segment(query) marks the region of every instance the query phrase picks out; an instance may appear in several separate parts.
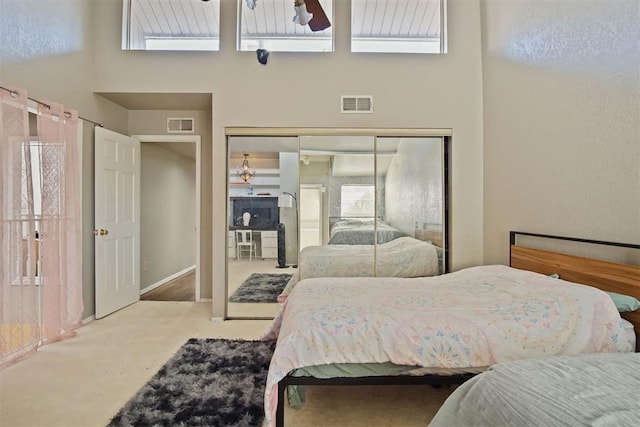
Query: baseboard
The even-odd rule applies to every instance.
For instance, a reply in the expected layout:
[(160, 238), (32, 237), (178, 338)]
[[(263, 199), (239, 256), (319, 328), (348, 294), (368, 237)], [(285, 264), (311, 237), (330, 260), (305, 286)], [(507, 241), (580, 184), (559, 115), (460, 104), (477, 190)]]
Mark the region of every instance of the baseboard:
[(196, 266), (195, 265), (188, 267), (161, 280), (139, 291), (141, 296), (181, 276), (191, 272), (191, 271), (195, 270)]
[(224, 318), (220, 317), (212, 317), (211, 320), (213, 322), (224, 322), (225, 320)]
[(89, 317), (82, 320), (82, 324), (83, 326), (95, 320), (95, 315), (93, 315)]

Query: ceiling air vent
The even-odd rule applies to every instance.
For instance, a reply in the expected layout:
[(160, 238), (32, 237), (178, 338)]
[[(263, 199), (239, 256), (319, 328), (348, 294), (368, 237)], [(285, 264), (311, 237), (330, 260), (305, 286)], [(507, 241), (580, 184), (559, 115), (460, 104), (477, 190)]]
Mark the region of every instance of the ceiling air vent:
[(167, 118), (167, 133), (194, 133), (194, 118)]
[(341, 96), (341, 113), (373, 113), (373, 100), (372, 96)]

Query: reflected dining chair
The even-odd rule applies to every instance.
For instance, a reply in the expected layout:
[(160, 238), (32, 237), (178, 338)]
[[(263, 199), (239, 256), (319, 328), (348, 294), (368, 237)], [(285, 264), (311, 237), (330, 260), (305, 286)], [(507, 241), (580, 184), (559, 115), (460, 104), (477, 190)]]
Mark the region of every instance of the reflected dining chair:
[(236, 253), (238, 260), (240, 260), (243, 252), (248, 251), (250, 262), (256, 255), (256, 244), (253, 240), (253, 234), (252, 230), (236, 230)]

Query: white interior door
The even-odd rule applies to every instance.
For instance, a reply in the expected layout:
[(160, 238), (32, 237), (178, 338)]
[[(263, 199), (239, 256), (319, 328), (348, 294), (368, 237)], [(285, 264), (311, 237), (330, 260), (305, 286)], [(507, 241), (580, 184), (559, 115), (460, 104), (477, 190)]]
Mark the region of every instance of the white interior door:
[(95, 302), (95, 318), (101, 318), (139, 300), (140, 286), (140, 143), (137, 139), (97, 127), (95, 133)]
[(301, 186), (299, 199), (300, 201), (299, 211), (300, 217), (300, 250), (308, 246), (322, 245), (322, 188), (319, 186)]

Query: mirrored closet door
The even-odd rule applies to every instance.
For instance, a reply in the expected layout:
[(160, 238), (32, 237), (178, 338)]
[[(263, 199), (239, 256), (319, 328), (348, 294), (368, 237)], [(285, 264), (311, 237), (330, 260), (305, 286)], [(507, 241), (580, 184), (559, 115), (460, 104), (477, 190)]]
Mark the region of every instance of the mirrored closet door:
[[(369, 226), (373, 227), (373, 221), (376, 216), (376, 207), (375, 138), (371, 136), (300, 136), (300, 189), (317, 188), (320, 192), (302, 191), (300, 199), (301, 213), (301, 231), (300, 258), (299, 273), (301, 278), (317, 277), (322, 274), (341, 275), (350, 270), (353, 275), (374, 276), (374, 236)], [(314, 224), (302, 220), (310, 217), (310, 212), (315, 206), (315, 197), (309, 197), (317, 193), (323, 209), (318, 220)], [(314, 246), (305, 237), (311, 234), (319, 236)], [(355, 245), (368, 245), (364, 250), (354, 253)], [(320, 271), (325, 268), (324, 261), (319, 260), (325, 260), (330, 271)], [(360, 231), (353, 229), (361, 225), (365, 227)]]
[[(300, 136), (300, 187), (320, 188), (322, 206), (326, 206), (318, 222), (320, 230), (312, 230), (301, 221), (301, 236), (320, 234), (320, 246), (308, 247), (305, 237), (301, 239), (299, 274), (301, 279), (321, 276), (383, 276), (410, 277), (440, 274), (446, 270), (445, 156), (446, 140), (441, 137), (309, 136)], [(300, 197), (301, 210), (307, 206), (306, 191)], [(308, 216), (301, 213), (301, 219)]]
[(280, 308), (277, 298), (292, 277), (298, 280), (312, 277), (377, 276), (412, 277), (440, 274), (448, 270), (447, 184), (448, 136), (407, 135), (407, 131), (399, 132), (402, 136), (387, 135), (381, 136), (363, 129), (362, 133), (283, 136), (228, 136), (228, 181), (227, 318), (272, 318)]
[[(446, 140), (442, 138), (416, 137), (377, 137), (376, 142), (376, 163), (377, 177), (376, 198), (377, 216), (380, 226), (377, 235), (377, 248), (376, 276), (388, 275), (383, 260), (393, 261), (382, 249), (397, 250), (400, 243), (407, 243), (407, 251), (415, 241), (408, 239), (396, 242), (396, 247), (390, 244), (380, 246), (400, 236), (409, 237), (421, 242), (428, 242), (434, 246), (437, 258), (436, 265), (407, 264), (407, 268), (418, 267), (414, 272), (407, 271), (407, 277), (412, 274), (421, 275), (441, 274), (447, 270), (446, 219), (445, 207), (447, 196), (445, 182)], [(390, 231), (385, 231), (388, 226)]]
[(258, 137), (230, 136), (228, 140), (227, 271), (227, 318), (273, 318), (278, 310), (277, 296), (289, 280), (297, 262), (298, 248), (297, 224), (298, 182), (298, 137)]

